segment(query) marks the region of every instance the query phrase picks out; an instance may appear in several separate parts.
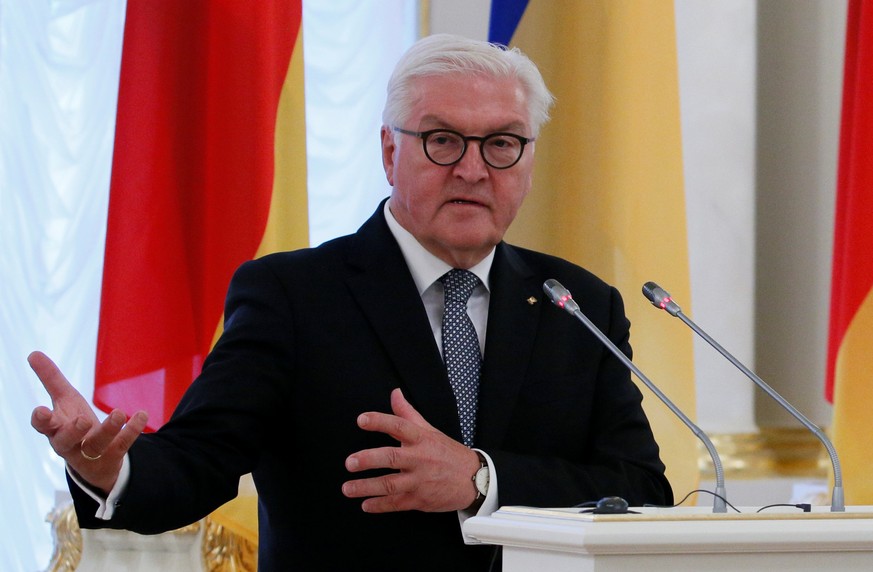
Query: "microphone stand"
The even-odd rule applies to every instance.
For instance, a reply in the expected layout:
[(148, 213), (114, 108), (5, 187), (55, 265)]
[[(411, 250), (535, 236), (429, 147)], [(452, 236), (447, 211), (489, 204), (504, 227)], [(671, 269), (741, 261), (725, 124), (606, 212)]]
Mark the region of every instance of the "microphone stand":
[(704, 444), (712, 459), (716, 477), (716, 488), (713, 509), (714, 513), (727, 513), (726, 501), (727, 497), (724, 480), (724, 470), (719, 456), (713, 444), (706, 434), (683, 413), (621, 350), (587, 318), (573, 299), (568, 290), (555, 280), (549, 278), (544, 285), (544, 291), (555, 305), (563, 309), (578, 319), (675, 414)]
[(757, 375), (749, 369), (683, 313), (680, 307), (672, 299), (668, 293), (653, 282), (647, 282), (643, 288), (643, 293), (652, 304), (666, 311), (671, 315), (678, 318), (700, 336), (786, 410), (818, 438), (825, 447), (830, 457), (834, 474), (834, 487), (832, 493), (831, 512), (845, 512), (845, 504), (840, 463), (835, 448), (823, 431), (773, 389)]

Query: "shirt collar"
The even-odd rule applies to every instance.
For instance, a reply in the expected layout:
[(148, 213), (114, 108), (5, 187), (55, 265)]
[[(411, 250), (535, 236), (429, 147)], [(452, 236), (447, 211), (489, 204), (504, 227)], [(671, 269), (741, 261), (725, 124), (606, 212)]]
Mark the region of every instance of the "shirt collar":
[[(420, 295), (452, 267), (425, 249), (412, 234), (398, 223), (390, 209), (390, 199), (384, 204), (384, 216), (391, 232), (398, 244), (414, 280)], [(486, 288), (490, 290), (489, 276), (496, 249), (492, 248), (488, 255), (481, 261), (469, 270), (475, 274)]]

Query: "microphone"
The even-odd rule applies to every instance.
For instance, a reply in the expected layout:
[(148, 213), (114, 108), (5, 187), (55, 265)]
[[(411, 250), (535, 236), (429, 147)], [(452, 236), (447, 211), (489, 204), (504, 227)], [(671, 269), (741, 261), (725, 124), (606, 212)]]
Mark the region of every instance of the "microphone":
[(713, 509), (713, 513), (727, 513), (726, 492), (724, 482), (724, 473), (720, 457), (708, 436), (681, 411), (613, 342), (590, 321), (580, 309), (578, 303), (572, 299), (570, 292), (555, 279), (547, 279), (543, 286), (544, 291), (554, 304), (580, 320), (617, 358), (641, 380), (703, 443), (711, 456), (716, 475), (716, 489)]
[(845, 505), (840, 464), (834, 446), (821, 429), (787, 401), (766, 383), (731, 354), (682, 312), (681, 308), (672, 299), (668, 292), (661, 288), (655, 283), (650, 281), (644, 284), (642, 290), (644, 295), (653, 305), (666, 311), (686, 324), (764, 391), (817, 437), (828, 451), (834, 472), (834, 484), (831, 507), (831, 512), (845, 512)]

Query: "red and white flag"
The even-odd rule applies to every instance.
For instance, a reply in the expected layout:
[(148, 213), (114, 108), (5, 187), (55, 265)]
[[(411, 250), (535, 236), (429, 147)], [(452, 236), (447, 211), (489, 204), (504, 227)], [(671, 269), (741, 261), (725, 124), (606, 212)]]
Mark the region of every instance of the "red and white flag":
[(150, 418), (149, 429), (158, 429), (169, 417), (184, 391), (198, 373), (220, 327), (227, 285), (235, 268), (246, 260), (272, 250), (308, 245), (301, 25), (302, 0), (129, 0), (125, 24), (99, 322), (94, 403), (103, 410), (148, 411)]
[(842, 464), (847, 504), (873, 504), (873, 450), (870, 446), (870, 437), (873, 433), (873, 332), (873, 3), (869, 0), (850, 0), (847, 27), (833, 260), (830, 326), (826, 394), (833, 402), (833, 440)]

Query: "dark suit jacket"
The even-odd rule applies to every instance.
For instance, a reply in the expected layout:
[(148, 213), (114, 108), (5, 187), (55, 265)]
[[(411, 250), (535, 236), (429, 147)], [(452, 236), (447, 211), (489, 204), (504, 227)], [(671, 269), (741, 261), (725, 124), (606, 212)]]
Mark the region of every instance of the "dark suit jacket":
[[(236, 495), (239, 476), (252, 471), (259, 494), (259, 562), (261, 570), (289, 570), (309, 566), (326, 570), (486, 570), (495, 551), (492, 547), (463, 545), (457, 513), (364, 514), (358, 501), (343, 497), (340, 485), (352, 476), (343, 468), (346, 456), (362, 449), (396, 444), (388, 437), (359, 430), (355, 417), (368, 410), (390, 411), (389, 394), (397, 386), (425, 418), (437, 428), (460, 441), (459, 421), (453, 395), (422, 303), (399, 248), (388, 229), (381, 206), (356, 234), (310, 249), (272, 255), (244, 264), (233, 278), (227, 299), (225, 331), (170, 421), (158, 433), (142, 436), (130, 451), (132, 481), (111, 522), (95, 521), (92, 500), (75, 495), (81, 526), (108, 526), (152, 534), (196, 521)], [(568, 506), (610, 495), (624, 496), (632, 505), (673, 502), (651, 430), (640, 406), (641, 395), (624, 367), (584, 327), (544, 298), (542, 282), (553, 277), (568, 287), (588, 317), (629, 355), (629, 324), (618, 292), (581, 268), (560, 259), (500, 243), (491, 269), (491, 300), (480, 391), (476, 446), (492, 455), (498, 477), (500, 505)]]

